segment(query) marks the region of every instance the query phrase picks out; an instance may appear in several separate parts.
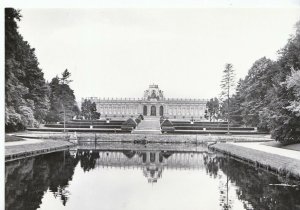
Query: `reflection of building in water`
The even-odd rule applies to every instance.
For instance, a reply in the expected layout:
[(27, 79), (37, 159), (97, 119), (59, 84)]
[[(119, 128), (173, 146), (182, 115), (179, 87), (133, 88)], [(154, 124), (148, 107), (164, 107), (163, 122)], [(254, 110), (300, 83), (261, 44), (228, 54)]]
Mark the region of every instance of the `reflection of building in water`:
[(163, 169), (163, 167), (166, 161), (164, 161), (163, 152), (158, 152), (160, 151), (151, 152), (149, 151), (142, 154), (143, 158), (143, 173), (146, 178), (147, 178), (149, 183), (156, 183), (159, 178), (161, 178)]
[(149, 85), (148, 89), (144, 91), (144, 96), (141, 98), (98, 98), (94, 97), (86, 98), (97, 104), (97, 111), (100, 112), (102, 117), (128, 117), (140, 114), (142, 114), (145, 116), (163, 116), (171, 118), (185, 118), (204, 119), (205, 112), (207, 100), (205, 99), (193, 99), (171, 98), (165, 98), (163, 91), (160, 90), (158, 85)]
[[(162, 177), (162, 171), (165, 169), (179, 169), (177, 170), (186, 169), (200, 169), (204, 168), (203, 153), (177, 153), (165, 151), (125, 151), (121, 152), (103, 151), (93, 151), (93, 153), (97, 153), (95, 157), (97, 157), (95, 161), (95, 167), (108, 167), (131, 168), (142, 168), (144, 176), (148, 179), (148, 182), (155, 183), (158, 179)], [(87, 151), (79, 151), (78, 156), (83, 155), (91, 152), (86, 150)]]

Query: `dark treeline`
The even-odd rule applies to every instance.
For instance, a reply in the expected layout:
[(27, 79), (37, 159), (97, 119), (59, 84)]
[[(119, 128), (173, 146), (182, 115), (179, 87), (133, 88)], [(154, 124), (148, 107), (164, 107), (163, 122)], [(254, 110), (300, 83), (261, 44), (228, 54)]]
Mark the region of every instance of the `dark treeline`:
[(74, 158), (69, 152), (65, 151), (63, 152), (53, 153), (15, 161), (7, 163), (5, 166), (5, 209), (10, 210), (34, 210), (40, 208), (42, 203), (42, 199), (47, 191), (47, 190), (51, 191), (56, 198), (60, 199), (63, 205), (66, 205), (70, 195), (65, 189), (68, 187), (69, 183), (73, 176), (75, 168), (78, 162), (78, 159)]
[[(296, 25), (296, 33), (289, 39), (287, 44), (279, 52), (279, 57), (276, 62), (264, 57), (256, 60), (244, 79), (239, 79), (236, 91), (229, 99), (230, 105), (229, 110), (231, 124), (240, 124), (246, 126), (251, 126), (258, 127), (258, 129), (271, 132), (273, 138), (285, 143), (300, 142), (300, 56), (300, 21)], [(224, 100), (220, 105), (220, 110), (216, 118), (222, 116), (225, 120), (224, 109), (228, 109), (228, 100)], [(211, 101), (207, 104), (208, 110), (215, 110), (216, 102)]]
[(39, 67), (39, 63), (35, 53), (35, 49), (31, 47), (29, 43), (23, 39), (22, 35), (18, 31), (18, 27), (17, 22), (21, 20), (21, 11), (10, 8), (6, 8), (5, 11), (5, 130), (8, 132), (21, 130), (30, 127), (36, 126), (47, 121), (59, 121), (63, 119), (62, 111), (66, 110), (66, 116), (69, 118), (77, 112), (80, 111), (76, 105), (74, 93), (68, 84), (68, 79), (70, 75), (69, 71), (64, 71), (61, 78), (57, 77), (53, 78), (49, 85), (46, 81), (42, 71)]

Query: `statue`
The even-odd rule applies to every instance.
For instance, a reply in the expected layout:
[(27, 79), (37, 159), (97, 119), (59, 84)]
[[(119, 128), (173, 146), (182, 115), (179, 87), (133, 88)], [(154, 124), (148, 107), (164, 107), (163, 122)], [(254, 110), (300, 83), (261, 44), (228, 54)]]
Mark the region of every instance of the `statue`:
[(153, 90), (151, 96), (151, 98), (156, 98), (155, 90)]

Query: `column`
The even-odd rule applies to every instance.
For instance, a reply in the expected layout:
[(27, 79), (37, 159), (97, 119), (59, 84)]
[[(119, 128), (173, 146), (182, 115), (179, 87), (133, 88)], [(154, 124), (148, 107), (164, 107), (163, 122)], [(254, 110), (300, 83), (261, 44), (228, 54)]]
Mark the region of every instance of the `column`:
[(151, 105), (147, 105), (147, 116), (150, 116), (151, 114)]

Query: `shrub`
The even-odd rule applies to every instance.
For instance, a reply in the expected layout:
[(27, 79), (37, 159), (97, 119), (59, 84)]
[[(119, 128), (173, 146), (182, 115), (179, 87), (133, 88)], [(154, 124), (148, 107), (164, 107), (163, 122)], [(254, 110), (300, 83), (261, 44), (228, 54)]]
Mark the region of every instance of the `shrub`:
[(166, 127), (173, 127), (173, 123), (169, 120), (167, 119), (163, 121), (161, 125), (161, 127), (165, 126)]
[(123, 130), (130, 131), (135, 128), (136, 128), (137, 124), (136, 121), (131, 118), (128, 119), (128, 120), (123, 123), (122, 124), (121, 129)]
[(136, 118), (135, 121), (138, 125), (141, 121), (139, 118)]

